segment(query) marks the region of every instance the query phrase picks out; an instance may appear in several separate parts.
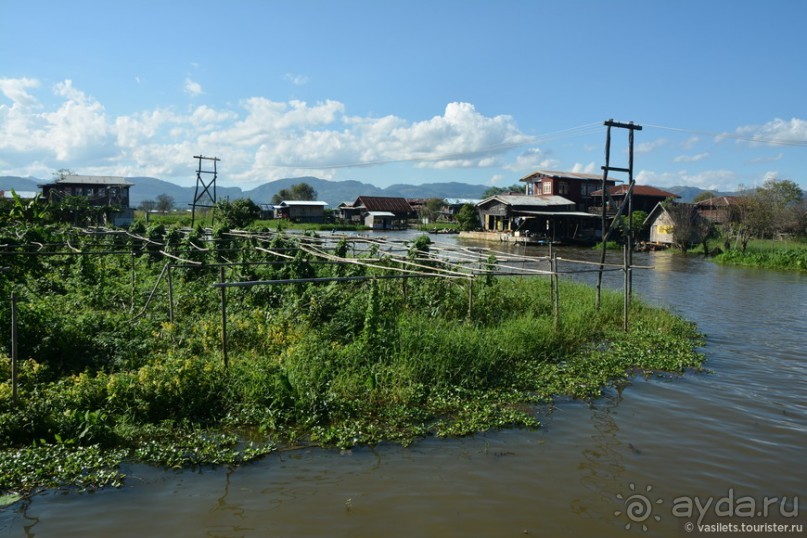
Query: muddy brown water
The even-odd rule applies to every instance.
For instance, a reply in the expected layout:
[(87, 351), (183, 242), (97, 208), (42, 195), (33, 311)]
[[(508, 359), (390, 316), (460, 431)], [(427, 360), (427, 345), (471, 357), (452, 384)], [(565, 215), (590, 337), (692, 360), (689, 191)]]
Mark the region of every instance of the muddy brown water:
[[(656, 266), (652, 271), (636, 271), (634, 291), (647, 301), (669, 307), (697, 323), (706, 336), (707, 373), (637, 378), (620, 390), (612, 389), (594, 402), (561, 401), (539, 412), (544, 427), (536, 430), (502, 430), (459, 439), (423, 439), (406, 448), (394, 445), (356, 448), (348, 451), (315, 449), (276, 453), (244, 467), (170, 473), (139, 465), (128, 467), (125, 487), (88, 494), (48, 492), (0, 511), (0, 535), (38, 537), (170, 536), (207, 537), (329, 536), (344, 537), (482, 536), (703, 536), (686, 530), (685, 523), (697, 520), (697, 504), (722, 500), (721, 508), (739, 511), (738, 498), (762, 503), (775, 498), (770, 517), (784, 498), (784, 512), (804, 522), (807, 502), (807, 276), (718, 266), (705, 260), (662, 253), (638, 254), (634, 263)], [(696, 508), (691, 519), (681, 516), (687, 498)], [(613, 273), (605, 282), (612, 287), (621, 286), (621, 276)], [(590, 251), (565, 251), (567, 257), (594, 256)], [(751, 519), (723, 517), (722, 522), (743, 523)]]

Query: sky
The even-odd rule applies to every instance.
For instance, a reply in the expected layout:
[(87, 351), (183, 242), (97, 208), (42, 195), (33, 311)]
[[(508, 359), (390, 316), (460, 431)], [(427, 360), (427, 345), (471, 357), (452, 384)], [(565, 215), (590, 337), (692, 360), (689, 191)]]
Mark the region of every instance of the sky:
[[(379, 186), (456, 181), (502, 188), (539, 169), (599, 173), (605, 163), (606, 119), (641, 125), (634, 135), (634, 174), (638, 183), (661, 187), (688, 186), (723, 191), (759, 186), (767, 179), (790, 179), (807, 191), (807, 3), (802, 0), (283, 0), (144, 0), (96, 1), (0, 0), (0, 175), (48, 179), (63, 168), (86, 175), (149, 176), (192, 187), (196, 181), (197, 155), (219, 157), (217, 184), (248, 189), (279, 178), (311, 176), (329, 180), (357, 180)], [(611, 130), (611, 166), (628, 167), (628, 130)]]

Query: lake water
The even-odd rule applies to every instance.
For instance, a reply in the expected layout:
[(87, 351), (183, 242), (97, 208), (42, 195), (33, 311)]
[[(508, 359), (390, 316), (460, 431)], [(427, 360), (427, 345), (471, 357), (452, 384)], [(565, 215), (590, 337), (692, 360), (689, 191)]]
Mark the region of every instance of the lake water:
[[(724, 509), (743, 497), (761, 503), (776, 496), (792, 514), (797, 497), (800, 522), (807, 510), (807, 276), (717, 266), (707, 261), (661, 253), (636, 254), (634, 263), (655, 266), (654, 270), (635, 271), (634, 292), (647, 301), (669, 307), (697, 323), (707, 335), (705, 372), (637, 379), (593, 402), (563, 401), (541, 411), (542, 429), (494, 431), (463, 439), (423, 439), (406, 448), (394, 445), (358, 448), (348, 451), (313, 449), (276, 453), (247, 466), (167, 473), (140, 465), (126, 468), (128, 478), (123, 488), (87, 494), (47, 493), (0, 511), (0, 535), (37, 537), (180, 536), (236, 537), (301, 536), (366, 537), (462, 536), (467, 537), (550, 536), (699, 536), (686, 531), (680, 510), (686, 499), (722, 501)], [(591, 251), (560, 251), (560, 256), (597, 258)], [(621, 287), (621, 274), (608, 275), (607, 285)]]

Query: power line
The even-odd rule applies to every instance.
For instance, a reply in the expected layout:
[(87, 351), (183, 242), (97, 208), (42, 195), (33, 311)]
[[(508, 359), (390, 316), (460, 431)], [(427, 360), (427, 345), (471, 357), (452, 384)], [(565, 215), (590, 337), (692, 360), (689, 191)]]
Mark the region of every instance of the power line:
[(729, 138), (738, 140), (784, 146), (807, 147), (807, 140), (790, 140), (781, 138), (769, 137), (758, 135), (749, 136), (745, 135), (730, 133), (720, 133), (698, 130), (665, 126), (649, 124), (644, 124), (645, 127), (671, 131), (682, 132), (693, 134), (698, 134), (706, 136), (712, 136), (716, 138)]

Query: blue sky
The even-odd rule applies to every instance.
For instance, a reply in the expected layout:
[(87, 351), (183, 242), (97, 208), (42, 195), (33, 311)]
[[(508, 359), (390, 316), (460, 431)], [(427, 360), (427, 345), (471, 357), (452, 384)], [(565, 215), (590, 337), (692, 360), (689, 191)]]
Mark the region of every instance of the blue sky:
[[(542, 0), (369, 0), (89, 1), (0, 0), (0, 174), (48, 178), (64, 167), (85, 174), (157, 177), (184, 185), (195, 184), (195, 154), (219, 156), (219, 185), (249, 189), (276, 178), (310, 176), (336, 180), (352, 179), (379, 185), (452, 181), (505, 186), (538, 169), (599, 172), (604, 163), (605, 119), (642, 124), (635, 138), (635, 169), (638, 182), (660, 186), (686, 185), (723, 190), (760, 185), (767, 178), (791, 179), (807, 190), (807, 31), (807, 3), (800, 0), (618, 1)], [(626, 166), (627, 131), (613, 130), (612, 164)]]

